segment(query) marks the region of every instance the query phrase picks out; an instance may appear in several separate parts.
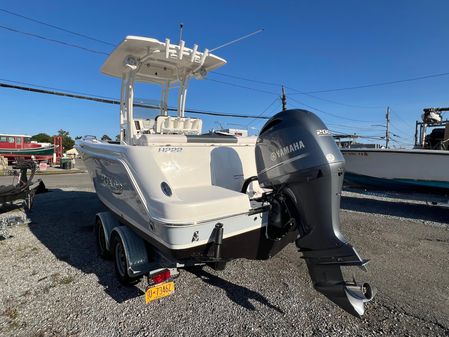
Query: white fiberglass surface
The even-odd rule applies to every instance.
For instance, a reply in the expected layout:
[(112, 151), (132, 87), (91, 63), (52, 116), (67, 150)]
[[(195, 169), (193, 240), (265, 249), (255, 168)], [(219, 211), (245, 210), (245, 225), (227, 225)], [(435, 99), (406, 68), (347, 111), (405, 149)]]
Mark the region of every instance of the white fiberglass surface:
[[(142, 181), (143, 186), (152, 186), (148, 191), (150, 201), (150, 212), (162, 221), (174, 223), (193, 223), (247, 212), (251, 208), (247, 195), (240, 192), (245, 179), (255, 174), (254, 151), (253, 146), (212, 146), (208, 144), (194, 145), (180, 144), (166, 146), (133, 147), (134, 152), (145, 151), (148, 155), (146, 165), (133, 154), (133, 169), (137, 171), (138, 180)], [(165, 182), (170, 187), (171, 195), (165, 195), (160, 186)], [(151, 165), (154, 169), (148, 169)]]
[(443, 151), (409, 150), (375, 150), (377, 151), (360, 149), (360, 150), (343, 151), (346, 163), (346, 171), (351, 173), (368, 176), (390, 179), (403, 179), (441, 181), (449, 181), (449, 174), (447, 168), (449, 164), (449, 155)]
[(134, 36), (127, 36), (123, 42), (112, 52), (102, 67), (102, 72), (109, 75), (121, 78), (125, 70), (124, 60), (129, 56), (145, 61), (137, 73), (137, 80), (141, 81), (166, 83), (164, 82), (169, 81), (176, 82), (179, 78), (178, 74), (179, 70), (190, 71), (194, 70), (200, 65), (207, 71), (211, 71), (224, 65), (227, 61), (210, 53), (205, 57), (203, 64), (201, 61), (203, 57), (203, 53), (199, 49), (184, 47), (174, 44), (170, 44), (150, 38)]
[[(178, 224), (192, 224), (231, 216), (246, 213), (251, 208), (248, 196), (240, 192), (245, 179), (256, 175), (254, 152), (254, 144), (239, 145), (199, 144), (186, 143), (178, 144), (173, 143), (156, 146), (132, 146), (92, 143), (90, 147), (92, 155), (106, 156), (116, 159), (117, 164), (121, 169), (121, 174), (114, 177), (120, 179), (121, 176), (128, 175), (137, 194), (147, 206), (151, 218), (165, 223)], [(167, 196), (162, 187), (162, 183), (168, 184), (171, 193)], [(114, 200), (127, 201), (113, 195), (109, 196)], [(136, 198), (128, 202), (136, 203)]]

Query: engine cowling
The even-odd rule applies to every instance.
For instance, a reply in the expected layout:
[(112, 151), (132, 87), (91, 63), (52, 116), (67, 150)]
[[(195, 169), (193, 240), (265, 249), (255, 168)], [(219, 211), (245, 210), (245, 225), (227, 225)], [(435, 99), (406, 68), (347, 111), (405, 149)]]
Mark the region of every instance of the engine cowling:
[(364, 303), (373, 297), (374, 292), (369, 285), (344, 281), (340, 267), (349, 265), (363, 268), (368, 261), (362, 260), (354, 248), (349, 244), (340, 231), (339, 214), (341, 192), (344, 174), (344, 159), (325, 124), (312, 112), (297, 109), (283, 111), (272, 117), (261, 130), (256, 145), (256, 160), (258, 181), (261, 187), (274, 190), (267, 198), (272, 206), (269, 216), (268, 233), (276, 233), (281, 236), (284, 228), (286, 232), (294, 226), (298, 232), (296, 244), (306, 261), (315, 288), (331, 300), (353, 315), (360, 316), (364, 313)]

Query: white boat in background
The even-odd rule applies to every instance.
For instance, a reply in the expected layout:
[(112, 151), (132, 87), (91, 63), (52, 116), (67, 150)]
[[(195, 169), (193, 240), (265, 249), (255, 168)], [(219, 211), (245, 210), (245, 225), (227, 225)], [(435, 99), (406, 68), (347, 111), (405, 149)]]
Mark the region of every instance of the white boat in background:
[(434, 150), (402, 149), (340, 149), (346, 161), (345, 181), (350, 184), (362, 186), (372, 186), (379, 187), (383, 189), (397, 189), (424, 190), (436, 192), (449, 192), (449, 151)]
[[(211, 71), (222, 66), (227, 62), (205, 50), (200, 52), (197, 45), (187, 49), (183, 40), (178, 45), (143, 37), (128, 36), (112, 53), (103, 65), (102, 72), (122, 80), (120, 112), (120, 142), (101, 141), (86, 137), (76, 145), (91, 175), (98, 197), (110, 211), (97, 214), (96, 227), (98, 248), (103, 257), (113, 254), (118, 278), (124, 283), (132, 283), (147, 274), (151, 281), (146, 292), (148, 302), (173, 292), (172, 271), (188, 266), (208, 264), (218, 269), (224, 268), (227, 261), (238, 258), (264, 260), (273, 256), (290, 243), (295, 242), (307, 264), (314, 287), (349, 313), (360, 317), (364, 312), (364, 304), (375, 295), (369, 284), (343, 280), (341, 266), (365, 267), (366, 262), (345, 239), (339, 229), (340, 194), (343, 178), (344, 160), (325, 125), (315, 114), (304, 110), (289, 110), (278, 113), (265, 124), (257, 138), (210, 133), (202, 134), (202, 120), (184, 116), (188, 81), (194, 78), (202, 79)], [(143, 119), (135, 116), (134, 87), (137, 82), (162, 85), (161, 103), (156, 118)], [(168, 93), (173, 86), (179, 90), (176, 116), (169, 116)]]
[[(423, 122), (416, 122), (415, 143), (415, 149), (360, 148), (342, 148), (341, 151), (346, 161), (345, 182), (351, 185), (356, 185), (366, 187), (375, 187), (385, 190), (408, 190), (425, 191), (435, 193), (449, 193), (449, 153), (447, 144), (449, 143), (449, 121), (442, 121), (441, 112), (449, 110), (448, 108), (430, 108), (424, 109)], [(430, 134), (426, 134), (427, 128), (434, 128)]]

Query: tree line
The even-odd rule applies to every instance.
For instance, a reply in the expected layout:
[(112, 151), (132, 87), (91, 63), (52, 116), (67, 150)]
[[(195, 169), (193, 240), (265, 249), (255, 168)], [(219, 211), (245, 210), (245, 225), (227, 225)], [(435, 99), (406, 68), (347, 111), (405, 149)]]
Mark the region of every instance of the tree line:
[[(82, 139), (81, 135), (74, 138), (76, 139), (72, 139), (68, 131), (66, 131), (62, 129), (60, 129), (56, 135), (52, 136), (46, 133), (39, 133), (31, 137), (31, 140), (36, 141), (40, 143), (49, 143), (53, 144), (53, 137), (56, 136), (62, 136), (63, 138), (63, 142), (62, 140), (63, 146), (65, 151), (69, 150), (73, 148), (75, 143), (75, 140)], [(109, 141), (113, 140), (106, 134), (101, 137), (102, 142), (103, 141)], [(119, 140), (119, 135), (117, 135), (115, 141)]]

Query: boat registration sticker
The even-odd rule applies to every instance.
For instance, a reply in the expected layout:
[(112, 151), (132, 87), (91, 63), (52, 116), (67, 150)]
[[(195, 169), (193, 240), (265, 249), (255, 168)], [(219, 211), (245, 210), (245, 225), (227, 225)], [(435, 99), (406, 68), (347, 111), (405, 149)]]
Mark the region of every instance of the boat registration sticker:
[(170, 281), (147, 287), (145, 295), (146, 302), (147, 304), (155, 300), (171, 295), (174, 291), (175, 290), (174, 283), (173, 281)]

